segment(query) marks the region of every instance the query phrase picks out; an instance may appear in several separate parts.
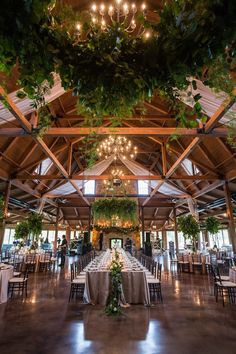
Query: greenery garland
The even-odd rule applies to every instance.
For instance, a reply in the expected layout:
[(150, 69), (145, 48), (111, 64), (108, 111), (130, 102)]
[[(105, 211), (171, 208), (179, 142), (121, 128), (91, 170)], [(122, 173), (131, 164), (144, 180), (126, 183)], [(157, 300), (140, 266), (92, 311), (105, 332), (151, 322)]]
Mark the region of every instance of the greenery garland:
[(125, 221), (135, 224), (137, 220), (137, 205), (135, 201), (127, 198), (106, 198), (102, 199), (97, 199), (92, 205), (92, 214), (95, 221), (108, 221), (112, 222), (113, 218), (117, 218), (122, 221), (127, 222)]
[[(106, 33), (95, 27), (88, 27), (89, 15), (84, 13), (78, 13), (69, 7), (62, 7), (59, 2), (48, 0), (17, 0), (3, 0), (0, 18), (0, 70), (9, 73), (17, 62), (19, 70), (19, 84), (27, 95), (38, 103), (45, 81), (48, 88), (53, 85), (53, 72), (59, 73), (64, 89), (72, 89), (74, 95), (79, 96), (78, 105), (79, 111), (97, 124), (97, 119), (106, 115), (121, 117), (130, 115), (137, 104), (151, 98), (155, 92), (164, 97), (169, 99), (176, 113), (179, 124), (193, 126), (196, 122), (194, 116), (189, 124), (184, 106), (176, 102), (179, 90), (188, 88), (189, 83), (188, 77), (196, 77), (217, 90), (222, 90), (230, 94), (234, 85), (230, 73), (235, 72), (236, 4), (235, 0), (181, 0), (164, 2), (162, 10), (157, 9), (160, 19), (159, 24), (151, 24), (143, 19), (144, 26), (151, 28), (153, 34), (151, 39), (147, 41), (127, 35), (123, 27), (115, 25)], [(75, 27), (78, 18), (83, 24), (83, 28), (87, 35), (84, 41), (79, 42)], [(201, 113), (198, 94), (194, 111), (198, 118), (205, 120), (205, 115)]]
[(122, 313), (120, 303), (121, 299), (122, 287), (122, 271), (123, 265), (121, 261), (119, 259), (119, 254), (116, 250), (115, 253), (115, 259), (112, 260), (110, 268), (111, 288), (111, 289), (107, 305), (106, 306), (105, 313), (110, 316), (111, 315), (121, 315)]
[(124, 234), (130, 234), (132, 232), (138, 232), (140, 230), (139, 226), (124, 227), (114, 226), (108, 226), (94, 225), (94, 229), (98, 231), (103, 231), (109, 233), (107, 232), (112, 233), (113, 231), (116, 235), (117, 233)]

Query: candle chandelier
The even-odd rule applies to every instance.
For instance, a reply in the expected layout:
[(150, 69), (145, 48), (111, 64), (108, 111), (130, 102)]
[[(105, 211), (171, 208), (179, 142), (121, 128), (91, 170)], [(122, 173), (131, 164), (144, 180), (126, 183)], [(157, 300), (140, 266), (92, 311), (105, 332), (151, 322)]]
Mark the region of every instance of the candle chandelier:
[(115, 162), (118, 158), (118, 156), (121, 160), (125, 160), (130, 158), (133, 159), (136, 157), (138, 150), (137, 152), (137, 147), (132, 144), (130, 140), (129, 140), (125, 137), (117, 136), (119, 137), (113, 136), (109, 136), (107, 139), (103, 140), (97, 149), (97, 153), (99, 157), (104, 157), (106, 160), (109, 156), (114, 155)]
[[(145, 3), (138, 7), (135, 3), (130, 4), (126, 1), (122, 0), (116, 0), (108, 4), (103, 3), (99, 4), (93, 3), (90, 9), (91, 23), (91, 27), (99, 28), (103, 31), (109, 31), (110, 27), (118, 24), (128, 33), (134, 35), (140, 36), (144, 35), (146, 39), (150, 37), (150, 31), (145, 30), (143, 24), (137, 19), (141, 17), (146, 18), (146, 12), (147, 8)], [(82, 36), (82, 26), (78, 22), (77, 26), (78, 36)]]
[(106, 192), (113, 192), (117, 191), (118, 192), (117, 188), (122, 186), (122, 190), (118, 190), (121, 192), (125, 194), (126, 192), (125, 187), (127, 187), (129, 183), (130, 185), (130, 180), (128, 180), (123, 183), (122, 179), (120, 178), (122, 177), (126, 174), (121, 170), (123, 169), (115, 168), (111, 171), (112, 178), (108, 180), (105, 180), (103, 181)]

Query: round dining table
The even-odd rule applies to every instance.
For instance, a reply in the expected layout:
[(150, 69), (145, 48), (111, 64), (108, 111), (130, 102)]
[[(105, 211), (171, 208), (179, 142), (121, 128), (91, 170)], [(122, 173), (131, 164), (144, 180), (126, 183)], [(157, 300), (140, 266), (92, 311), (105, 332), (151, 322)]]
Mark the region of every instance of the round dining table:
[(7, 302), (8, 298), (8, 282), (13, 276), (13, 266), (10, 265), (0, 264), (0, 304), (3, 303)]

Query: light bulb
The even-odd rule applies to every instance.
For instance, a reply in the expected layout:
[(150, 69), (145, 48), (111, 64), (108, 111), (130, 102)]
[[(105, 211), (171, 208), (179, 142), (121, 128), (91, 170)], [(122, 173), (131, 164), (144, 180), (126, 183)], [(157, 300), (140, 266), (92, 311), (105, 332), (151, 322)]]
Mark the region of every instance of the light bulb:
[(146, 39), (150, 38), (151, 34), (150, 36), (150, 32), (146, 32), (144, 35)]
[(81, 29), (81, 24), (79, 23), (76, 24), (76, 28), (79, 32)]
[(112, 16), (114, 14), (114, 10), (113, 6), (109, 6), (108, 12), (109, 16)]
[(97, 8), (96, 4), (93, 4), (91, 8), (93, 12), (96, 12)]
[(144, 2), (141, 7), (143, 11), (146, 10), (146, 4)]

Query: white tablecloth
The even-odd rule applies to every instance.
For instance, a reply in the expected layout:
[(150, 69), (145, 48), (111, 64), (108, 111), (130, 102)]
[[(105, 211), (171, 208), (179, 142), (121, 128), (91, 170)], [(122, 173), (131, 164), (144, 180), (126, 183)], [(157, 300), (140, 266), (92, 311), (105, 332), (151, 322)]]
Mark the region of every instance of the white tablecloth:
[(7, 302), (8, 296), (8, 282), (13, 276), (13, 266), (8, 266), (8, 268), (6, 269), (1, 269), (0, 272), (0, 303), (4, 303)]
[(236, 283), (236, 269), (231, 268), (229, 271), (229, 273), (230, 281)]
[[(122, 250), (120, 250), (124, 267), (122, 271), (122, 303), (128, 303), (137, 304), (141, 303), (146, 305), (150, 305), (150, 296), (145, 271), (141, 269), (141, 265), (138, 261)], [(99, 304), (105, 305), (109, 296), (110, 286), (110, 277), (109, 266), (111, 259), (111, 252), (109, 250), (93, 261), (83, 270), (86, 272), (85, 279), (85, 284), (84, 299), (86, 303)], [(135, 270), (131, 267), (140, 267)]]

